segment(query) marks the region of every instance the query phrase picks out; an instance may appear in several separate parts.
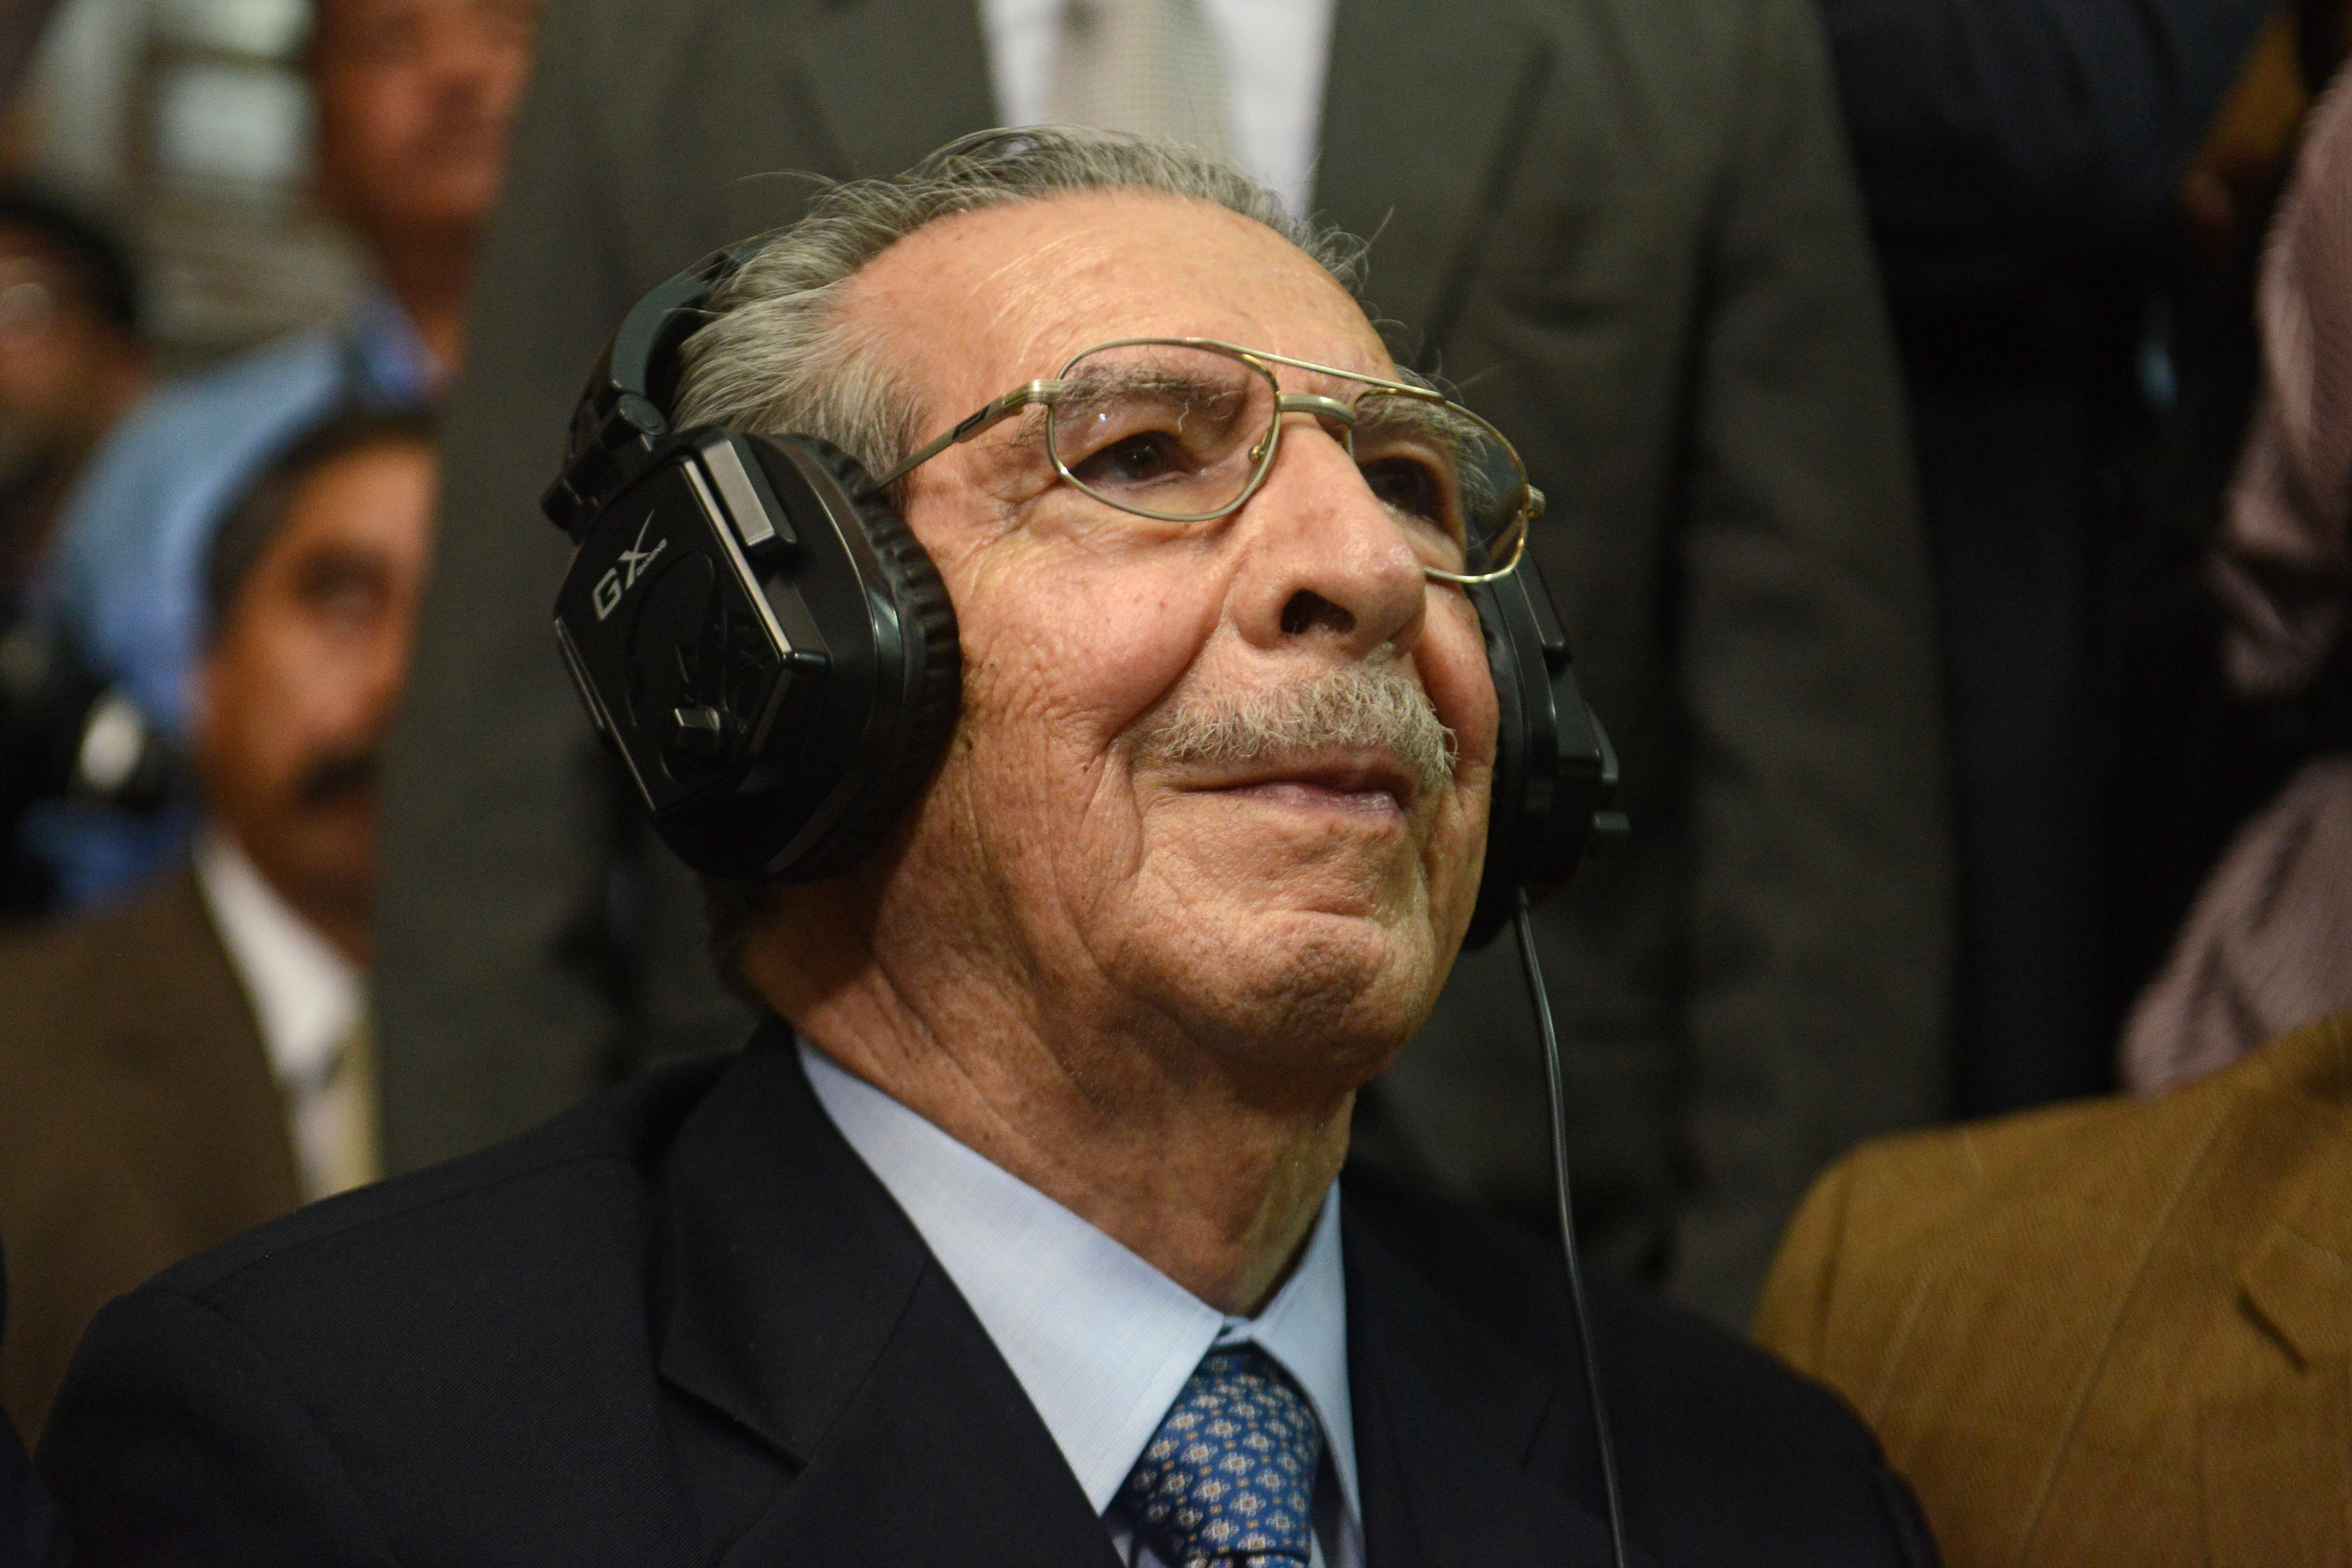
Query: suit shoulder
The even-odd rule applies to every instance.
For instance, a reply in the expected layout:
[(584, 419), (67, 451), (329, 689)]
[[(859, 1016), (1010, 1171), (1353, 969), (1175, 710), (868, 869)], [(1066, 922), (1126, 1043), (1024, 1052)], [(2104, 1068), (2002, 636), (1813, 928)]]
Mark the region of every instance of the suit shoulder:
[(2065, 1256), (2086, 1279), (2092, 1260), (2131, 1255), (2170, 1219), (2182, 1175), (2227, 1145), (2225, 1126), (2261, 1119), (2287, 1099), (2315, 1098), (2340, 1108), (2347, 1094), (2334, 1066), (2345, 1055), (2345, 1030), (2292, 1036), (2225, 1073), (2155, 1100), (2098, 1099), (1872, 1142), (1818, 1177), (1783, 1237), (1756, 1321), (1758, 1338), (1801, 1367), (1852, 1384), (1924, 1283), (1991, 1298), (2009, 1294), (2023, 1258)]
[(243, 1006), (233, 973), (205, 914), (193, 876), (183, 867), (123, 904), (0, 936), (0, 1070), (48, 1070), (32, 1064), (63, 1065), (61, 1058), (88, 1058), (86, 1044), (113, 1033), (128, 1021), (185, 1018), (192, 1008), (209, 1023), (222, 1006)]
[[(1595, 1350), (1621, 1471), (1628, 1477), (1629, 1524), (1645, 1544), (1669, 1561), (1813, 1562), (1927, 1562), (1913, 1502), (1885, 1464), (1875, 1440), (1838, 1396), (1761, 1350), (1685, 1310), (1591, 1271), (1585, 1279)], [(1557, 1246), (1443, 1200), (1360, 1179), (1349, 1184), (1348, 1202), (1416, 1274), (1572, 1397), (1552, 1418), (1582, 1426), (1584, 1382), (1563, 1263)]]
[(90, 970), (96, 958), (105, 951), (121, 951), (119, 918), (111, 912), (98, 917), (26, 926), (0, 935), (0, 1039), (21, 1043), (26, 1037), (19, 1013), (56, 991), (61, 982)]
[(14, 990), (29, 979), (87, 968), (97, 963), (121, 961), (134, 941), (173, 931), (202, 918), (192, 879), (184, 868), (163, 877), (126, 901), (83, 913), (23, 926), (0, 934), (0, 987)]
[(410, 1256), (429, 1262), (420, 1289), (448, 1280), (470, 1255), (493, 1261), (517, 1246), (543, 1246), (568, 1222), (608, 1230), (615, 1199), (646, 1188), (669, 1139), (729, 1058), (720, 1056), (676, 1064), (643, 1074), (531, 1131), (485, 1151), (309, 1205), (164, 1271), (149, 1289), (205, 1300), (224, 1309), (237, 1301), (299, 1301), (314, 1289), (332, 1294), (348, 1282), (350, 1270), (382, 1268), (387, 1260)]
[[(1577, 1355), (1574, 1343), (1560, 1332), (1572, 1310), (1563, 1259), (1557, 1244), (1502, 1223), (1467, 1206), (1367, 1176), (1350, 1179), (1348, 1199), (1415, 1274), (1532, 1362), (1560, 1366)], [(1719, 1398), (1728, 1406), (1772, 1408), (1780, 1416), (1814, 1416), (1842, 1426), (1846, 1418), (1835, 1401), (1752, 1346), (1683, 1309), (1588, 1268), (1585, 1280), (1596, 1336), (1604, 1343), (1604, 1376), (1632, 1391), (1664, 1375), (1705, 1406)]]
[(2249, 1098), (2276, 1091), (2275, 1073), (2231, 1074), (2152, 1101), (2106, 1098), (2033, 1110), (1967, 1124), (1878, 1139), (1850, 1153), (1816, 1181), (1816, 1194), (1834, 1192), (1844, 1214), (1843, 1246), (1904, 1252), (1949, 1227), (1995, 1225), (2012, 1214), (2044, 1211), (2054, 1194), (2100, 1193), (2117, 1198), (2163, 1186), (2221, 1120), (2240, 1110)]
[(1565, 1273), (1557, 1247), (1470, 1206), (1425, 1192), (1367, 1166), (1349, 1164), (1342, 1180), (1347, 1214), (1376, 1233), (1412, 1272), (1514, 1346), (1550, 1346), (1556, 1342), (1559, 1312), (1566, 1309)]

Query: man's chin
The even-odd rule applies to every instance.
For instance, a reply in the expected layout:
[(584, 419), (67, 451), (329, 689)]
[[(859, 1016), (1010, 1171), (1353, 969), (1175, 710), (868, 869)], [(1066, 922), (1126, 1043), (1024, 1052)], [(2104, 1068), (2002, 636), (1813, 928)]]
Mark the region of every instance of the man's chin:
[(1241, 818), (1222, 824), (1225, 830), (1215, 835), (1162, 840), (1146, 857), (1164, 885), (1179, 892), (1184, 910), (1248, 929), (1358, 920), (1397, 930), (1423, 920), (1431, 900), (1425, 837), (1405, 816), (1385, 806), (1318, 802), (1303, 809), (1277, 801), (1261, 805), (1222, 806)]
[(1431, 1008), (1445, 969), (1426, 927), (1376, 911), (1339, 911), (1312, 906), (1257, 910), (1220, 922), (1199, 917), (1187, 935), (1156, 949), (1141, 966), (1160, 972), (1152, 980), (1135, 975), (1197, 1035), (1220, 1040), (1230, 1052), (1271, 1066), (1292, 1067), (1316, 1080), (1360, 1083), (1376, 1075), (1412, 1036)]

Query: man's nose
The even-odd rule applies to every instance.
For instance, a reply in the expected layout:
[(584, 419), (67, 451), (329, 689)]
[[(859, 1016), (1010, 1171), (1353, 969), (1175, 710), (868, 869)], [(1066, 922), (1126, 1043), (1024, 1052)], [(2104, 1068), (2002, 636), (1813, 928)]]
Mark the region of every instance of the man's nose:
[(1270, 647), (1306, 641), (1323, 642), (1343, 658), (1361, 658), (1386, 645), (1403, 654), (1418, 642), (1426, 615), (1428, 580), (1409, 537), (1372, 492), (1337, 433), (1307, 410), (1286, 417), (1274, 467), (1241, 518), (1250, 555), (1235, 608), (1242, 630), (1251, 641)]

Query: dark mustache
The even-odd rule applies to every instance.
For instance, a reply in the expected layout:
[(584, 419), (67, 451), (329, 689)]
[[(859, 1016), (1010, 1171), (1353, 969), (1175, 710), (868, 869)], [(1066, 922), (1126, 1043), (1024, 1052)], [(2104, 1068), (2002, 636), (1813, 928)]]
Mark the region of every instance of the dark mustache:
[(381, 774), (382, 753), (377, 748), (334, 752), (320, 758), (303, 773), (296, 791), (297, 804), (308, 809), (340, 804), (355, 795), (373, 792)]

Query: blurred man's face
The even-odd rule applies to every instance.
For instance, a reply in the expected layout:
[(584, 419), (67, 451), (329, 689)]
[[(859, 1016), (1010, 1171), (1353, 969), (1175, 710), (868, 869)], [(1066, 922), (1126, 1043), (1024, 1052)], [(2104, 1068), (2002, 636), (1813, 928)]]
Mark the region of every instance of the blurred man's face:
[(72, 275), (37, 237), (0, 226), (0, 484), (37, 463), (82, 448), (100, 435), (120, 411), (125, 394), (144, 372), (147, 353), (140, 338), (110, 320), (79, 291)]
[(365, 960), (365, 915), (374, 879), (376, 760), (407, 668), (415, 612), (429, 559), (436, 470), (431, 452), (420, 445), (390, 442), (359, 449), (316, 468), (295, 489), (286, 520), (228, 609), (199, 674), (194, 750), (208, 807), (280, 894), (355, 958)]
[[(1469, 918), (1479, 874), (1497, 712), (1475, 614), (1461, 589), (1429, 583), (1411, 539), (1328, 428), (1294, 415), (1263, 488), (1238, 511), (1208, 524), (1161, 528), (1110, 508), (1055, 477), (1034, 410), (916, 470), (907, 517), (940, 567), (957, 608), (966, 675), (964, 721), (883, 893), (885, 918), (950, 924), (959, 952), (1048, 1014), (1047, 1037), (1095, 1042), (1067, 1070), (1084, 1082), (1135, 1066), (1090, 1054), (1144, 1017), (1285, 1091), (1351, 1088), (1379, 1070), (1421, 1023), (1446, 974)], [(1123, 193), (1027, 204), (942, 220), (894, 247), (860, 275), (847, 310), (882, 332), (885, 354), (919, 392), (932, 430), (1103, 342), (1144, 335), (1212, 337), (1374, 376), (1396, 373), (1363, 312), (1323, 269), (1266, 228), (1206, 204)], [(1180, 742), (1314, 690), (1357, 691), (1370, 683), (1400, 690), (1430, 735), (1451, 734), (1453, 757), (1423, 771), (1405, 745), (1330, 738), (1224, 759)], [(1357, 389), (1337, 378), (1286, 368), (1283, 390), (1346, 398)]]
[(484, 220), (497, 194), (508, 133), (529, 69), (538, 0), (320, 0), (310, 57), (319, 110), (320, 179), (328, 203), (363, 229), (472, 229)]

